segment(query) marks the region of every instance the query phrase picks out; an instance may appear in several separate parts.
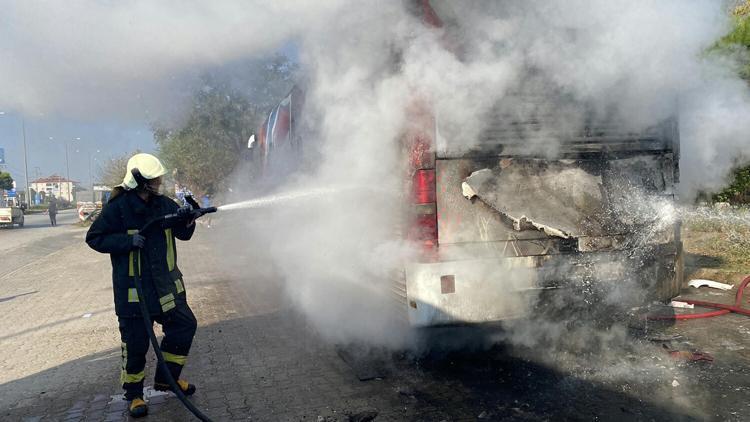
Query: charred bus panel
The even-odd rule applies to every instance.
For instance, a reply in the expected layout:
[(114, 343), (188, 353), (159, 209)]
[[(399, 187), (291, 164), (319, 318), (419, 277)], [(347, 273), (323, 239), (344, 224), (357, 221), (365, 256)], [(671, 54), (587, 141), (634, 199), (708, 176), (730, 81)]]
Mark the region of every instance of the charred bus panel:
[[(553, 131), (555, 126), (537, 116), (522, 122), (497, 117), (491, 120), (472, 148), (456, 152), (425, 148), (424, 139), (439, 139), (439, 122), (432, 136), (415, 130), (419, 139), (406, 139), (416, 155), (423, 156), (429, 149), (435, 156), (409, 162), (413, 173), (434, 172), (434, 178), (413, 177), (412, 192), (434, 191), (434, 230), (417, 230), (422, 237), (415, 239), (423, 250), (422, 261), (405, 264), (404, 281), (395, 285), (403, 290), (410, 322), (417, 326), (490, 322), (525, 316), (555, 289), (630, 290), (623, 300), (637, 304), (649, 300), (668, 300), (678, 294), (682, 278), (682, 245), (679, 235), (679, 224), (664, 216), (674, 198), (674, 188), (679, 176), (679, 135), (673, 119), (637, 133), (612, 125), (585, 124), (577, 133)], [(552, 159), (541, 149), (529, 146), (546, 144), (556, 150)], [(424, 227), (424, 216), (410, 216), (411, 226)], [(434, 189), (422, 186), (433, 181)]]

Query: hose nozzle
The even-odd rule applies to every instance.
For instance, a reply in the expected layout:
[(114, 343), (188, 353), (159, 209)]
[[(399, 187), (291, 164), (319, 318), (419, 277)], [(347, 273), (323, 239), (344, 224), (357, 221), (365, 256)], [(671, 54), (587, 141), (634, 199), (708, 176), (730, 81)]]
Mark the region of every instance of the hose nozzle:
[(202, 216), (203, 215), (210, 213), (214, 213), (218, 211), (218, 209), (219, 208), (211, 206), (213, 207), (199, 208), (194, 211), (200, 212)]

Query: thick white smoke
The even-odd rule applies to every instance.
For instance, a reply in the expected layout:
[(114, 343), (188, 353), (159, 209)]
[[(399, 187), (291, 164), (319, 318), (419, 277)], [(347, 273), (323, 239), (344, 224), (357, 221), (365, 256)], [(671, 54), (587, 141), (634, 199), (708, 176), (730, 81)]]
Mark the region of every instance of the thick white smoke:
[[(594, 114), (614, 118), (634, 130), (679, 113), (682, 130), (682, 190), (689, 198), (697, 189), (719, 187), (737, 160), (750, 154), (750, 104), (745, 83), (734, 77), (727, 58), (705, 53), (709, 47), (731, 28), (727, 5), (717, 0), (636, 0), (624, 3), (588, 0), (432, 2), (444, 25), (439, 29), (424, 24), (417, 2), (321, 1), (152, 2), (139, 0), (122, 3), (92, 1), (56, 3), (0, 1), (0, 107), (32, 112), (64, 110), (74, 114), (120, 113), (158, 115), (186, 99), (183, 81), (198, 73), (274, 50), (291, 39), (299, 40), (300, 64), (309, 81), (306, 108), (318, 127), (316, 138), (305, 139), (307, 147), (317, 150), (315, 170), (286, 184), (286, 189), (343, 185), (359, 187), (321, 200), (310, 200), (267, 215), (259, 238), (249, 247), (266, 249), (286, 280), (291, 298), (322, 330), (337, 338), (366, 338), (376, 342), (392, 342), (391, 320), (384, 291), (389, 273), (407, 253), (393, 240), (404, 199), (399, 195), (404, 185), (399, 139), (410, 118), (404, 109), (416, 98), (434, 107), (445, 143), (438, 148), (461, 150), (473, 144), (484, 127), (486, 112), (500, 100), (513, 110), (515, 93), (528, 90), (543, 96), (552, 92), (592, 105)], [(548, 110), (572, 131), (581, 124), (584, 111), (568, 104), (556, 104)], [(528, 146), (554, 155), (555, 142)]]
[[(750, 151), (750, 119), (742, 119), (749, 107), (746, 84), (734, 76), (726, 58), (705, 53), (731, 27), (727, 8), (717, 1), (633, 1), (626, 4), (594, 1), (490, 1), (463, 3), (433, 0), (432, 4), (445, 23), (442, 29), (426, 26), (421, 17), (396, 5), (361, 5), (355, 10), (343, 10), (321, 31), (307, 34), (302, 45), (302, 65), (311, 75), (308, 104), (319, 113), (321, 164), (312, 184), (346, 183), (364, 187), (361, 195), (343, 195), (332, 202), (304, 204), (315, 217), (307, 221), (315, 229), (296, 231), (277, 243), (284, 245), (282, 257), (306, 264), (282, 269), (293, 283), (292, 295), (328, 331), (336, 335), (382, 341), (389, 318), (355, 310), (366, 294), (368, 304), (391, 300), (370, 287), (388, 287), (384, 271), (370, 271), (397, 263), (403, 250), (384, 246), (406, 200), (396, 196), (372, 198), (365, 189), (385, 188), (399, 190), (405, 173), (399, 171), (399, 135), (410, 118), (404, 110), (416, 97), (434, 107), (445, 142), (437, 148), (461, 150), (471, 146), (484, 127), (486, 112), (499, 101), (514, 104), (514, 93), (527, 91), (572, 97), (593, 107), (591, 111), (563, 105), (548, 111), (561, 115), (557, 120), (575, 130), (589, 111), (619, 122), (628, 129), (640, 130), (678, 114), (682, 125), (683, 191), (689, 197), (699, 188), (720, 186), (737, 158)], [(554, 154), (554, 142), (528, 147)], [(356, 286), (345, 295), (340, 286)]]
[[(303, 62), (320, 78), (345, 68), (347, 74), (360, 73), (363, 78), (372, 78), (371, 72), (387, 68), (394, 52), (404, 54), (397, 73), (387, 77), (391, 87), (379, 87), (385, 96), (414, 94), (427, 96), (447, 128), (455, 128), (451, 141), (470, 144), (482, 124), (483, 111), (528, 79), (528, 69), (534, 67), (555, 83), (555, 87), (597, 105), (599, 113), (611, 113), (613, 109), (636, 127), (674, 113), (675, 104), (680, 104), (683, 125), (683, 158), (693, 171), (685, 171), (683, 191), (690, 196), (698, 188), (716, 188), (747, 144), (747, 93), (726, 64), (705, 51), (730, 28), (728, 1), (640, 0), (624, 4), (586, 0), (562, 1), (483, 1), (464, 3), (436, 0), (432, 2), (446, 29), (430, 31), (398, 1), (385, 5), (335, 0), (318, 2), (292, 1), (147, 2), (142, 0), (120, 3), (83, 0), (60, 3), (2, 0), (0, 22), (0, 109), (33, 112), (61, 112), (79, 115), (99, 115), (102, 111), (140, 116), (166, 115), (189, 98), (186, 83), (201, 72), (273, 50), (291, 39), (301, 39)], [(359, 93), (357, 85), (386, 82), (352, 78), (340, 86), (339, 96)], [(326, 114), (335, 120), (336, 109)]]
[(266, 54), (296, 36), (323, 26), (331, 14), (349, 2), (339, 0), (329, 0), (324, 2), (255, 0), (251, 1), (159, 1), (137, 0), (122, 2), (83, 0), (56, 2), (1, 0), (0, 8), (0, 108), (13, 109), (29, 113), (60, 113), (68, 115), (101, 117), (103, 113), (151, 118), (169, 115), (190, 100), (190, 85), (199, 74), (241, 59)]
[[(463, 143), (472, 142), (472, 135), (482, 126), (483, 108), (503, 98), (506, 91), (529, 90), (528, 83), (540, 73), (547, 82), (541, 93), (554, 89), (593, 106), (600, 117), (611, 117), (637, 131), (676, 114), (682, 124), (682, 150), (684, 162), (682, 193), (691, 198), (698, 189), (714, 189), (724, 183), (728, 168), (736, 164), (735, 159), (746, 155), (750, 145), (750, 119), (740, 117), (748, 115), (748, 85), (736, 77), (731, 59), (707, 53), (720, 37), (728, 32), (731, 24), (728, 4), (716, 1), (636, 1), (626, 4), (576, 0), (550, 2), (496, 1), (473, 2), (469, 5), (446, 1), (433, 1), (446, 18), (449, 34), (453, 18), (460, 30), (451, 38), (462, 47), (460, 64), (435, 43), (412, 42), (405, 69), (411, 81), (433, 96), (440, 116), (449, 121)], [(575, 126), (582, 115), (559, 119)], [(530, 68), (538, 73), (529, 75)]]

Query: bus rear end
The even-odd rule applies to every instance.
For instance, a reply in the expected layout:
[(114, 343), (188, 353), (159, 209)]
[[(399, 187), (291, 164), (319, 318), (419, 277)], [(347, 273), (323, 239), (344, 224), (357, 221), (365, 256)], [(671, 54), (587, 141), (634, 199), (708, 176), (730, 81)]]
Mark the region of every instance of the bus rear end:
[[(652, 300), (667, 301), (678, 294), (682, 277), (682, 247), (679, 222), (667, 215), (674, 199), (674, 186), (678, 180), (679, 136), (675, 119), (636, 132), (614, 123), (588, 122), (575, 131), (554, 129), (565, 126), (550, 115), (533, 113), (523, 120), (499, 104), (488, 117), (486, 129), (463, 150), (444, 148), (439, 118), (432, 116), (425, 105), (409, 111), (410, 126), (404, 137), (404, 154), (407, 170), (405, 235), (419, 255), (405, 264), (393, 287), (413, 326), (495, 322), (527, 316), (557, 296), (579, 297), (605, 305), (614, 302), (629, 306)], [(507, 101), (515, 107), (524, 102), (545, 102), (544, 97)]]

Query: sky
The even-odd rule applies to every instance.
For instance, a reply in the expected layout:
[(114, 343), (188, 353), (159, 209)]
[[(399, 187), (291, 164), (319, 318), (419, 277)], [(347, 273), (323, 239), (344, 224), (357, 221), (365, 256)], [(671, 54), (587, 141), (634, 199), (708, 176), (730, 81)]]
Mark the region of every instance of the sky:
[[(17, 112), (4, 112), (0, 117), (0, 148), (5, 148), (6, 167), (16, 182), (19, 189), (25, 189), (23, 138), (23, 129), (22, 120), (25, 120), (28, 170), (30, 180), (55, 174), (67, 177), (68, 167), (70, 178), (81, 183), (85, 187), (91, 185), (91, 178), (95, 182), (101, 162), (137, 150), (152, 152), (155, 148), (152, 135), (147, 124), (138, 121), (109, 119), (90, 121), (79, 120), (61, 116), (25, 116)], [(66, 146), (68, 150), (68, 159), (66, 164)], [(89, 171), (89, 161), (91, 165), (91, 175)]]

